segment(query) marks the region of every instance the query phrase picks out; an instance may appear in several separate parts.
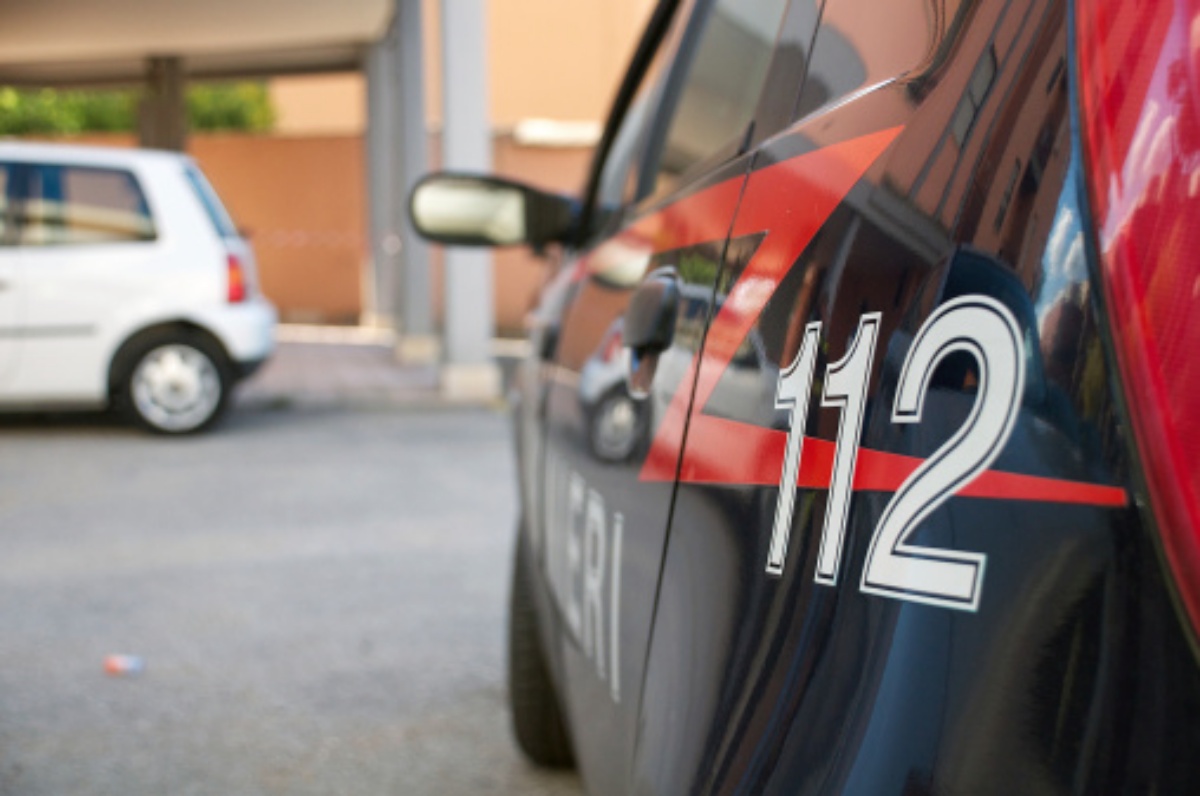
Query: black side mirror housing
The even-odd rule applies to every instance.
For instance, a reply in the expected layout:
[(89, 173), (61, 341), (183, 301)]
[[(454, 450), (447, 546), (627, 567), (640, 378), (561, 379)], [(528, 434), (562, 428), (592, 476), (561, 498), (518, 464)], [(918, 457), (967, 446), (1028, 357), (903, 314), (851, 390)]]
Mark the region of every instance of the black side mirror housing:
[(435, 172), (424, 177), (413, 187), (409, 203), (409, 214), (414, 227), (421, 236), (433, 242), (450, 245), (494, 247), (526, 244), (539, 253), (548, 244), (569, 242), (577, 233), (581, 207), (575, 199), (546, 192), (518, 182), (499, 177), (449, 172)]

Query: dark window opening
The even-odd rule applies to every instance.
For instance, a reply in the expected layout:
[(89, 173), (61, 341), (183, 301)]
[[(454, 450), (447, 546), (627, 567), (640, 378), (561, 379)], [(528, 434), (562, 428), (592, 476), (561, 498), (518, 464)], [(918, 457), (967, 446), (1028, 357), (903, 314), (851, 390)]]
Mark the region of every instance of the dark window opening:
[(133, 174), (125, 170), (78, 166), (35, 165), (29, 167), (25, 195), (18, 208), (19, 244), (27, 246), (80, 245), (150, 241), (156, 238), (155, 226), (142, 190)]

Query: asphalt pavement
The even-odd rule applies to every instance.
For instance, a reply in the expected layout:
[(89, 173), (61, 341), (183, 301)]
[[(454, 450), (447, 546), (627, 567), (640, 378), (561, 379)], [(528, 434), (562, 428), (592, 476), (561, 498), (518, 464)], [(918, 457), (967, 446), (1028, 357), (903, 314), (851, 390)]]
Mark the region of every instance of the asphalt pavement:
[[(152, 437), (100, 416), (3, 418), (0, 427), (0, 794), (578, 794), (575, 775), (537, 771), (522, 759), (512, 744), (504, 695), (504, 622), (515, 500), (508, 420), (499, 409), (438, 407), (421, 373), (396, 375), (394, 397), (356, 399), (355, 386), (374, 377), (347, 376), (344, 388), (317, 396), (269, 383), (248, 390), (225, 423), (212, 433), (182, 440)], [(294, 344), (276, 364), (307, 356), (312, 368), (353, 350), (383, 368), (363, 346), (298, 349)], [(115, 676), (104, 671), (107, 655), (135, 655), (145, 670)], [(406, 403), (403, 389), (425, 397)]]

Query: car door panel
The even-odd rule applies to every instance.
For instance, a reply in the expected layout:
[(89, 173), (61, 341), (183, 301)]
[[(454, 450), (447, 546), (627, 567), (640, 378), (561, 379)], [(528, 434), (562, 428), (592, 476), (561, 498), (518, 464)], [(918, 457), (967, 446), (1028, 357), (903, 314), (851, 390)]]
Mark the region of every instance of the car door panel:
[(0, 384), (6, 384), (12, 380), (17, 365), (20, 343), (19, 330), (23, 322), (23, 304), (20, 290), (20, 260), (16, 250), (12, 245), (15, 241), (15, 218), (14, 211), (17, 200), (15, 173), (12, 164), (0, 164)]
[(124, 319), (119, 314), (126, 306), (140, 309), (168, 291), (162, 287), (170, 275), (164, 274), (160, 249), (155, 243), (117, 243), (93, 246), (21, 247), (27, 307), (22, 365), (11, 394), (16, 399), (57, 399), (102, 401), (106, 397), (108, 357), (112, 343), (109, 335)]
[[(673, 478), (650, 481), (640, 478), (649, 430), (687, 408), (671, 399), (690, 394), (691, 365), (703, 337), (724, 242), (740, 191), (740, 177), (735, 177), (641, 218), (611, 240), (602, 243), (573, 265), (578, 285), (564, 316), (546, 400), (547, 450), (545, 463), (544, 566), (561, 632), (556, 654), (560, 667), (560, 693), (564, 695), (584, 780), (598, 793), (624, 792), (636, 737), (638, 698), (674, 484)], [(670, 347), (661, 356), (648, 398), (630, 404), (640, 416), (628, 429), (637, 436), (625, 456), (609, 456), (597, 445), (594, 427), (605, 400), (628, 400), (624, 349), (611, 343), (613, 334), (620, 334), (622, 316), (643, 275), (661, 267), (674, 267), (681, 275), (683, 297)], [(656, 466), (673, 471), (681, 439), (655, 445)]]
[[(754, 170), (743, 200), (756, 203), (757, 214), (738, 213), (731, 243), (721, 282), (720, 307), (709, 329), (698, 374), (679, 479), (702, 503), (684, 518), (678, 512), (693, 508), (679, 502), (672, 532), (692, 538), (698, 527), (712, 527), (712, 491), (703, 485), (737, 483), (766, 485), (778, 482), (777, 460), (782, 441), (780, 432), (708, 411), (709, 406), (720, 401), (716, 391), (731, 383), (738, 387), (732, 407), (736, 413), (755, 412), (761, 422), (762, 410), (745, 395), (773, 397), (776, 369), (759, 357), (739, 356), (766, 304), (784, 278), (797, 272), (789, 266), (823, 229), (839, 203), (895, 138), (896, 130), (886, 130)], [(719, 650), (736, 649), (731, 626), (713, 620), (730, 614), (736, 600), (718, 606), (716, 596), (737, 594), (753, 580), (748, 558), (740, 563), (735, 528), (728, 528), (697, 558), (690, 551), (678, 566), (690, 574), (676, 605), (675, 581), (669, 568), (661, 595), (642, 714), (646, 744), (639, 750), (638, 787), (649, 792), (673, 792), (666, 780), (699, 764), (702, 747), (691, 736), (713, 726), (716, 688), (695, 681), (686, 697), (672, 687), (660, 695), (657, 677), (683, 684), (711, 661), (722, 659)], [(751, 514), (736, 524), (749, 531), (771, 522), (760, 497), (754, 494), (749, 504), (733, 504)], [(804, 214), (778, 199), (792, 194), (807, 198)], [(643, 473), (650, 478), (674, 477), (667, 469), (654, 469), (650, 458)], [(665, 441), (675, 432), (664, 424), (658, 432)], [(758, 550), (760, 541), (744, 537), (748, 550)], [(673, 623), (676, 610), (688, 617), (687, 622)], [(669, 557), (673, 566), (678, 545), (672, 544)], [(698, 603), (706, 604), (704, 610), (689, 614)], [(681, 704), (694, 713), (680, 715)], [(812, 284), (799, 289), (811, 295)]]
[(162, 243), (157, 236), (141, 184), (129, 170), (66, 164), (31, 163), (23, 165), (23, 221), (15, 250), (21, 264), (20, 289), (25, 308), (21, 336), (21, 364), (7, 396), (12, 401), (50, 400), (103, 402), (107, 396), (107, 369), (113, 329), (125, 321), (121, 313), (135, 314), (165, 296), (195, 293), (195, 268), (164, 269)]
[[(766, 78), (786, 2), (778, 0), (751, 8), (724, 0), (684, 3), (667, 38), (671, 66), (629, 113), (641, 130), (623, 130), (614, 140), (632, 152), (628, 172), (606, 170), (596, 182), (624, 196), (625, 205), (609, 211), (601, 222), (616, 227), (567, 265), (567, 300), (555, 338), (556, 354), (547, 374), (543, 563), (560, 637), (553, 653), (581, 773), (593, 793), (628, 793), (633, 756), (640, 731), (638, 706), (664, 547), (697, 364), (730, 231), (752, 158), (741, 152), (753, 127), (758, 91)], [(714, 102), (725, 110), (705, 121), (696, 112)]]
[[(871, 26), (849, 0), (828, 0), (797, 125), (761, 144), (733, 227), (690, 411), (645, 680), (634, 782), (637, 793), (1098, 793), (1114, 781), (1183, 793), (1189, 765), (1169, 738), (1198, 702), (1193, 656), (1179, 625), (1148, 619), (1170, 613), (1170, 596), (1153, 538), (1130, 505), (1134, 491), (1098, 319), (1097, 291), (1084, 264), (1079, 149), (1068, 122), (1066, 11), (1060, 3), (980, 3), (932, 26), (926, 47), (906, 39), (890, 48), (879, 38), (913, 20), (899, 10)], [(879, 543), (904, 494), (945, 464), (1002, 376), (995, 339), (934, 359), (919, 379), (905, 372), (952, 311), (974, 302), (1011, 321), (1022, 377), (1007, 403), (1013, 417), (981, 471), (939, 495), (896, 546)], [(954, 605), (948, 590), (906, 562), (899, 571), (909, 590), (880, 586), (881, 559), (978, 563), (973, 598)], [(845, 432), (833, 376), (872, 323), (874, 340), (864, 377), (861, 430)], [(801, 439), (784, 552), (777, 570), (770, 567), (789, 444)], [(844, 533), (830, 535), (835, 461), (841, 444), (853, 450)], [(812, 333), (812, 379), (791, 404), (782, 399)], [(902, 416), (904, 385), (920, 383), (917, 415)], [(834, 574), (821, 572), (829, 539), (841, 552)], [(1130, 689), (1154, 708), (1133, 714)], [(955, 330), (965, 341), (983, 339), (970, 325)]]

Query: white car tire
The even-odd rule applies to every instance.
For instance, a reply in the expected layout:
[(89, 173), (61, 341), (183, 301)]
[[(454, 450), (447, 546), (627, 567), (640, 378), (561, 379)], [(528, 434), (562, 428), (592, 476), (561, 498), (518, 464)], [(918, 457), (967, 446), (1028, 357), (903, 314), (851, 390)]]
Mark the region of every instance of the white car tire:
[(137, 337), (121, 351), (114, 365), (118, 408), (132, 422), (153, 432), (170, 435), (195, 433), (211, 426), (221, 417), (227, 405), (231, 381), (226, 357), (219, 345), (200, 332), (188, 330), (164, 330)]

